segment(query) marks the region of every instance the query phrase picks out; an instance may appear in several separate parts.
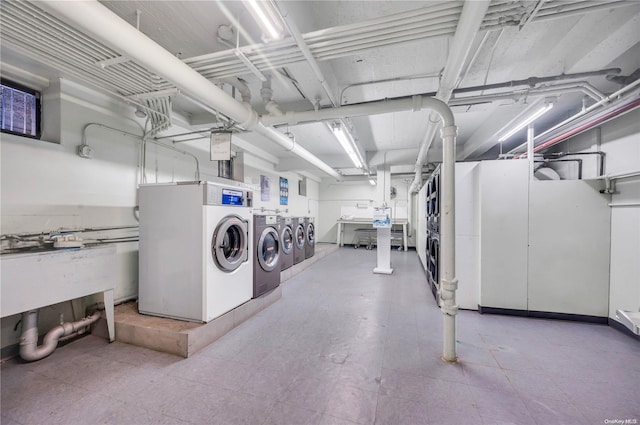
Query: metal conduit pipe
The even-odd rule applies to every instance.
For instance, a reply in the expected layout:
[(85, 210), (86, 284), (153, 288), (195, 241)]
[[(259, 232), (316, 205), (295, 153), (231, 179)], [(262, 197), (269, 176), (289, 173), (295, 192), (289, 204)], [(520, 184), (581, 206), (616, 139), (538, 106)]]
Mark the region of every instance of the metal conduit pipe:
[(41, 7), (86, 32), (106, 44), (114, 47), (127, 57), (131, 58), (149, 70), (176, 84), (179, 89), (195, 99), (208, 105), (237, 122), (240, 126), (259, 133), (304, 159), (338, 180), (342, 177), (338, 172), (298, 145), (291, 147), (291, 142), (287, 137), (272, 129), (264, 128), (258, 121), (258, 114), (249, 107), (235, 100), (196, 71), (95, 0), (92, 1), (75, 1), (72, 8), (67, 2), (46, 1), (39, 3)]
[[(454, 89), (455, 94), (461, 93), (495, 89), (500, 88), (509, 88), (517, 86), (527, 85), (533, 88), (537, 85), (542, 83), (575, 79), (580, 79), (595, 76), (604, 76), (612, 74), (619, 74), (622, 70), (619, 68), (608, 68), (602, 70), (578, 73), (566, 74), (561, 74), (545, 77), (531, 77), (524, 79), (491, 84), (486, 84), (482, 86), (477, 86), (458, 88)], [(601, 95), (599, 91), (591, 86), (593, 90)], [(589, 84), (586, 80), (583, 84)]]
[(76, 333), (97, 321), (100, 317), (100, 312), (96, 312), (92, 315), (75, 322), (68, 322), (62, 323), (49, 331), (45, 336), (41, 346), (37, 346), (38, 340), (38, 329), (37, 325), (38, 317), (38, 310), (32, 310), (22, 314), (22, 322), (23, 330), (20, 339), (20, 357), (26, 361), (36, 361), (48, 356), (56, 349), (59, 340), (65, 337)]
[(440, 105), (441, 101), (434, 103), (435, 99), (430, 97), (416, 96), (408, 97), (389, 100), (385, 100), (340, 106), (333, 108), (328, 108), (298, 112), (288, 112), (280, 116), (262, 116), (261, 121), (265, 126), (288, 125), (295, 125), (300, 123), (321, 121), (367, 115), (372, 115), (405, 111), (417, 111), (425, 109), (436, 109), (439, 116), (445, 112)]
[(461, 106), (485, 103), (502, 100), (517, 100), (523, 97), (531, 97), (548, 95), (553, 94), (562, 94), (572, 92), (579, 91), (597, 101), (602, 99), (599, 94), (595, 93), (591, 90), (580, 83), (576, 84), (564, 84), (544, 87), (533, 89), (526, 89), (515, 91), (511, 93), (502, 93), (462, 97), (457, 97), (450, 99), (449, 106)]
[(536, 171), (540, 168), (549, 163), (562, 162), (577, 162), (578, 164), (578, 180), (582, 180), (583, 170), (583, 160), (578, 158), (574, 159), (552, 159), (534, 160), (534, 163), (538, 163), (541, 164), (540, 167), (535, 168), (535, 172)]

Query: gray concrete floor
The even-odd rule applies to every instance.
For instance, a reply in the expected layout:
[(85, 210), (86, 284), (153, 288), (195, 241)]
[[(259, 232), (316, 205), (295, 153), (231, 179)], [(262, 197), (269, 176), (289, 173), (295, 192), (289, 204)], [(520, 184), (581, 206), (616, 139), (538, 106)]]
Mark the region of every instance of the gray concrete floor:
[(284, 284), (282, 299), (188, 359), (88, 336), (58, 349), (48, 359), (28, 364), (12, 359), (1, 366), (1, 424), (246, 424), (250, 425), (445, 424), (604, 424), (606, 420), (630, 420), (627, 424), (640, 422), (640, 343), (604, 325), (487, 315), (463, 311), (458, 317), (458, 353), (462, 362), (452, 366), (441, 361), (441, 315), (427, 286), (416, 253), (392, 251), (393, 276), (373, 275), (376, 252), (343, 247)]

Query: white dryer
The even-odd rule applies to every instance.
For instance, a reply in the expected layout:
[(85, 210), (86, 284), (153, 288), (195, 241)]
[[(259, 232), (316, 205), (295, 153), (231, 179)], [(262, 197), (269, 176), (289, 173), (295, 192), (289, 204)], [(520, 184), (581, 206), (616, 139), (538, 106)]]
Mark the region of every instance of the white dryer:
[(250, 300), (253, 294), (253, 265), (251, 225), (252, 192), (240, 188), (208, 182), (187, 182), (174, 184), (141, 185), (139, 189), (140, 225), (139, 260), (139, 313), (192, 321), (207, 322)]

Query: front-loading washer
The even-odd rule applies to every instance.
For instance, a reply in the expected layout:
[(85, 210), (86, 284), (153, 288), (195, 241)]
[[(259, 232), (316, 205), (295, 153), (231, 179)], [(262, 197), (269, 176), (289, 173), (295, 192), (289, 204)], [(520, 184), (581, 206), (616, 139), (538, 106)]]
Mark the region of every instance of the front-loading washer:
[(285, 270), (293, 266), (294, 260), (294, 240), (293, 219), (289, 217), (278, 216), (280, 227), (280, 233), (281, 255), (280, 260), (281, 270)]
[(277, 287), (280, 283), (281, 274), (280, 261), (281, 252), (280, 235), (280, 226), (276, 215), (253, 215), (253, 229), (255, 254), (253, 272), (253, 298), (256, 298), (265, 293)]
[(250, 300), (253, 294), (253, 258), (251, 226), (252, 222), (252, 192), (241, 188), (208, 182), (187, 182), (183, 183), (141, 185), (139, 189), (139, 313), (190, 321), (207, 322)]
[(306, 236), (304, 224), (304, 218), (300, 217), (293, 218), (294, 242), (294, 264), (297, 264), (305, 260), (305, 254)]
[(305, 243), (306, 241), (305, 248), (305, 259), (312, 257), (315, 253), (315, 226), (314, 221), (315, 221), (313, 217), (305, 217), (304, 220), (305, 234), (306, 238)]

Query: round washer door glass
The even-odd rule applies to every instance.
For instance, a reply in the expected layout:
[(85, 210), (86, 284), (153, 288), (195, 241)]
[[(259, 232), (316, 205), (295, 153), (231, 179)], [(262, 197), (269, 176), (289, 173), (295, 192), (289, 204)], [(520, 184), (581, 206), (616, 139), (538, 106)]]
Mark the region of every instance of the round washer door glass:
[(315, 236), (314, 225), (313, 223), (309, 223), (307, 229), (307, 233), (306, 238), (307, 236), (307, 243), (310, 245), (308, 246), (313, 246), (314, 244)]
[(278, 266), (279, 262), (278, 262), (280, 253), (279, 242), (279, 236), (277, 230), (271, 227), (264, 229), (259, 239), (258, 245), (258, 260), (264, 271), (272, 271)]
[(222, 271), (231, 272), (235, 270), (248, 259), (248, 251), (247, 247), (248, 241), (247, 222), (242, 220), (236, 216), (230, 216), (224, 218), (218, 225), (215, 230), (212, 240), (212, 256), (216, 264)]
[(297, 247), (299, 248), (303, 248), (305, 243), (305, 233), (303, 224), (299, 224), (296, 229), (295, 238), (295, 242)]
[(281, 240), (282, 250), (287, 255), (291, 253), (293, 248), (293, 232), (290, 226), (285, 226), (283, 231), (282, 234)]

